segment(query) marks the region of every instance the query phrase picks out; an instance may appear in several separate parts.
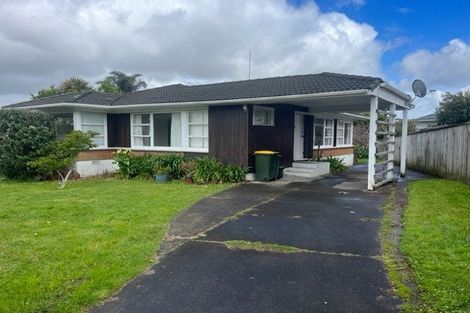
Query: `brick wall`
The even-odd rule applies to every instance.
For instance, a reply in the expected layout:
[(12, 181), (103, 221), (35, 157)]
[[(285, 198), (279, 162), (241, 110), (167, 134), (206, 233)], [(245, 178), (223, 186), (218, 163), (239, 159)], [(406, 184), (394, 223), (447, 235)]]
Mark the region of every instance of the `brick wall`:
[[(324, 157), (334, 156), (343, 155), (353, 154), (353, 147), (334, 147), (330, 148), (324, 148), (320, 149), (321, 151), (321, 156)], [(318, 150), (316, 149), (314, 149), (313, 157), (316, 158), (317, 156)]]
[[(77, 161), (105, 160), (114, 159), (114, 155), (118, 149), (94, 149), (89, 151), (81, 152), (79, 155)], [(132, 153), (139, 155), (143, 155), (148, 154), (153, 155), (157, 155), (169, 153), (180, 155), (191, 156), (195, 157), (196, 156), (201, 156), (208, 155), (205, 153), (183, 152), (178, 152), (156, 151), (152, 151), (132, 150)]]

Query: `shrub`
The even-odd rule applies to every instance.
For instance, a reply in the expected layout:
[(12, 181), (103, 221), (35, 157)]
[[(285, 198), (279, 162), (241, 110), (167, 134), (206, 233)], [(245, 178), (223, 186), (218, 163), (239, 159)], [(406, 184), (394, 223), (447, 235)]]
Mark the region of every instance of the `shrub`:
[(52, 175), (57, 172), (61, 179), (61, 184), (60, 188), (64, 188), (67, 181), (72, 171), (72, 167), (81, 151), (85, 151), (96, 146), (95, 145), (92, 139), (96, 133), (91, 132), (83, 133), (85, 132), (75, 130), (65, 135), (64, 139), (54, 142), (50, 147), (48, 154), (28, 163), (29, 167), (37, 169), (41, 173), (45, 175)]
[(244, 168), (240, 166), (230, 165), (225, 165), (216, 159), (205, 157), (196, 161), (194, 169), (192, 173), (192, 180), (196, 183), (200, 184), (209, 183), (235, 183), (244, 181), (246, 172)]
[(119, 169), (118, 172), (121, 177), (129, 179), (136, 177), (140, 177), (149, 178), (153, 176), (156, 163), (157, 163), (156, 156), (146, 155), (140, 156), (134, 155), (131, 151), (127, 149), (119, 150), (115, 153), (114, 163), (118, 165)]
[(368, 158), (368, 147), (361, 145), (354, 145), (354, 155), (355, 159), (363, 159)]
[(184, 177), (184, 173), (182, 167), (182, 165), (186, 158), (179, 156), (175, 154), (164, 154), (157, 156), (155, 159), (157, 165), (162, 168), (166, 168), (167, 170), (168, 177), (171, 179), (180, 179)]
[(342, 157), (341, 159), (330, 156), (322, 160), (330, 163), (330, 169), (333, 174), (336, 174), (341, 172), (348, 168), (347, 167), (344, 163), (344, 159)]
[(4, 176), (12, 179), (19, 179), (29, 178), (38, 175), (38, 171), (29, 167), (27, 163), (45, 155), (56, 137), (56, 133), (54, 121), (51, 115), (38, 111), (3, 109), (0, 112), (0, 176)]
[(116, 154), (114, 161), (119, 167), (119, 173), (122, 177), (127, 179), (137, 177), (149, 178), (158, 173), (165, 171), (170, 179), (183, 179), (190, 180), (198, 184), (213, 183), (235, 183), (244, 181), (246, 172), (243, 167), (231, 165), (225, 165), (215, 159), (206, 157), (200, 159), (196, 159), (184, 157), (173, 154), (165, 154), (157, 156), (146, 155), (140, 156), (135, 155), (129, 150), (119, 150)]

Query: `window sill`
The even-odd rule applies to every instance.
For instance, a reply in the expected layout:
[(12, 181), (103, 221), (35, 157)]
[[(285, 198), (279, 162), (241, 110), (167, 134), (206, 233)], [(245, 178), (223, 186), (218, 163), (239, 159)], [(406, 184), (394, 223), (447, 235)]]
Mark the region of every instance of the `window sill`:
[(253, 126), (258, 126), (271, 127), (275, 127), (275, 124), (257, 124), (253, 123)]
[(135, 146), (131, 146), (133, 147), (127, 149), (135, 150), (146, 151), (152, 151), (173, 152), (189, 152), (204, 153), (208, 153), (208, 149), (206, 148), (184, 148), (184, 149), (180, 147), (155, 147)]

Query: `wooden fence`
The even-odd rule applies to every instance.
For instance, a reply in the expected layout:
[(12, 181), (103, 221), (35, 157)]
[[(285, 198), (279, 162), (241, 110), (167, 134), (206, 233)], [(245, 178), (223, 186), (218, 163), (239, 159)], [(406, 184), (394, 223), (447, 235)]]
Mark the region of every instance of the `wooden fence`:
[[(470, 184), (470, 124), (466, 124), (457, 126), (426, 130), (416, 133), (408, 135), (407, 156), (407, 167), (416, 170), (433, 175), (451, 179), (461, 180)], [(399, 157), (401, 142), (401, 138), (397, 137), (395, 141), (395, 162), (399, 163)]]

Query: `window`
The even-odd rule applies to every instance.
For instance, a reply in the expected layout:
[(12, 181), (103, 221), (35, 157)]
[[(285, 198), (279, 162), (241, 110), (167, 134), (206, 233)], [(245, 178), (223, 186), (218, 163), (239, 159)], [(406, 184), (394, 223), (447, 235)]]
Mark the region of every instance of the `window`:
[(105, 140), (105, 132), (106, 118), (106, 114), (102, 113), (81, 112), (81, 130), (85, 132), (90, 131), (97, 133), (98, 134), (94, 136), (93, 141), (98, 147), (103, 147), (106, 145)]
[(323, 141), (324, 125), (324, 119), (320, 119), (316, 118), (314, 120), (314, 146), (317, 147), (323, 145)]
[(151, 114), (134, 114), (132, 120), (132, 134), (133, 146), (143, 147), (147, 147), (151, 146), (151, 135), (150, 131), (151, 127)]
[(52, 114), (57, 124), (56, 123), (57, 137), (59, 139), (63, 139), (65, 135), (69, 133), (74, 130), (73, 115), (73, 113), (59, 113), (55, 114)]
[(188, 112), (188, 130), (189, 148), (208, 148), (208, 111), (194, 111), (192, 112)]
[(337, 144), (338, 146), (343, 145), (351, 145), (352, 143), (352, 122), (338, 121), (337, 128)]
[(344, 133), (345, 127), (344, 125), (345, 123), (341, 121), (338, 121), (337, 124), (337, 132), (336, 136), (337, 140), (337, 145), (344, 145)]
[(132, 114), (131, 121), (131, 135), (132, 141), (131, 146), (135, 148), (144, 148), (169, 151), (174, 150), (187, 149), (190, 151), (207, 151), (208, 147), (208, 110), (202, 110), (200, 111), (186, 111), (171, 113), (142, 113)]
[(352, 145), (352, 133), (353, 135), (352, 127), (352, 123), (350, 122), (345, 122), (344, 139), (344, 144), (347, 145)]
[(334, 125), (334, 121), (329, 119), (325, 119), (325, 127), (324, 132), (323, 145), (326, 146), (333, 146), (333, 141)]
[(156, 147), (181, 147), (181, 113), (165, 113), (161, 114), (153, 114), (153, 133), (154, 141), (153, 145)]
[(254, 106), (253, 111), (253, 125), (266, 126), (274, 126), (274, 108), (265, 107), (259, 106)]
[(333, 146), (334, 121), (331, 119), (314, 118), (314, 144), (316, 148), (318, 145), (323, 146)]

